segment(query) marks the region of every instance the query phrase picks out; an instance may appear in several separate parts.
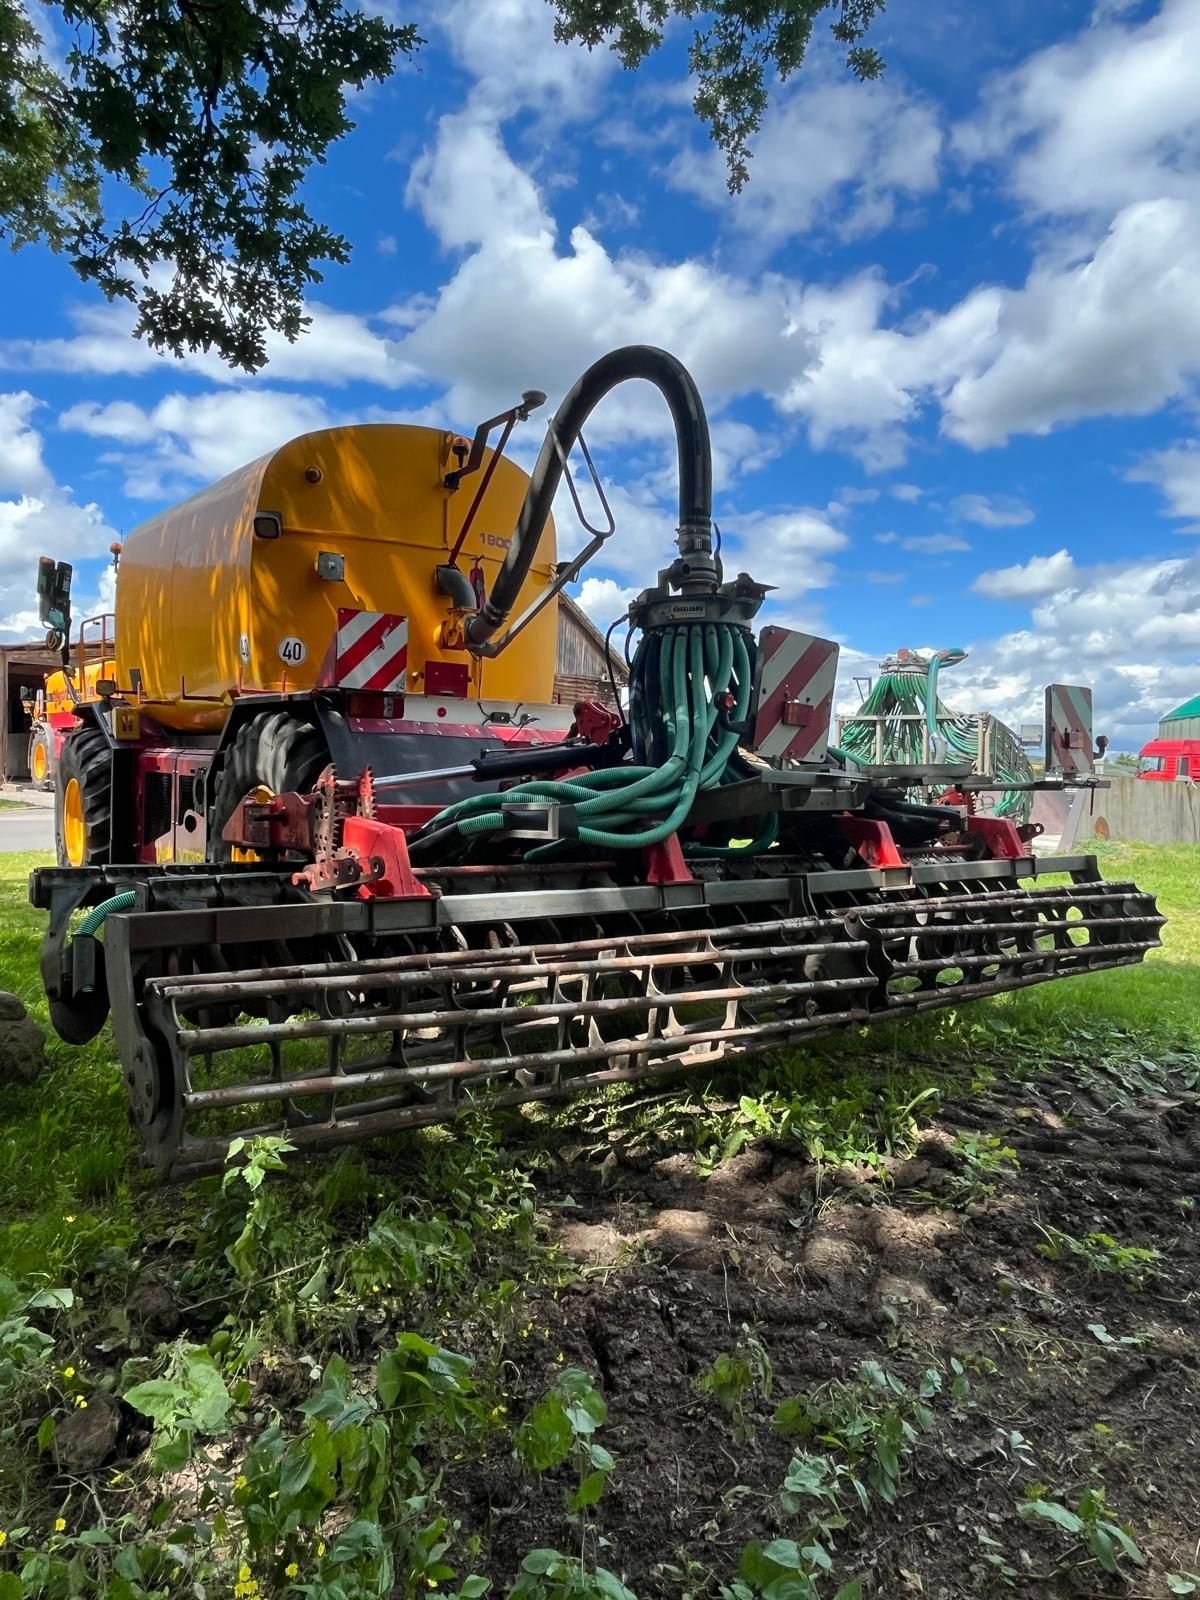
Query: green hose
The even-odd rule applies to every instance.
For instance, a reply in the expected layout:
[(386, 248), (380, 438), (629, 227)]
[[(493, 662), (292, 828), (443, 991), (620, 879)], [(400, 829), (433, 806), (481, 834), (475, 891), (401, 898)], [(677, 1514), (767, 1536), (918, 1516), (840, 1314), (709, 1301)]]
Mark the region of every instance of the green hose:
[(77, 935), (94, 935), (109, 915), (131, 909), (135, 905), (136, 897), (135, 891), (124, 891), (100, 903), (89, 911), (77, 929)]
[[(884, 670), (859, 709), (861, 721), (850, 719), (842, 727), (840, 747), (830, 747), (837, 758), (865, 766), (876, 762), (876, 722), (864, 719), (883, 718), (883, 764), (913, 766), (923, 765), (925, 737), (936, 738), (947, 762), (976, 764), (978, 754), (979, 718), (952, 712), (937, 696), (938, 670), (964, 659), (965, 652), (958, 649), (939, 652), (928, 661), (915, 657), (907, 670)], [(1014, 733), (1003, 724), (993, 720), (991, 744), (993, 774), (1000, 782), (1019, 783), (1032, 781), (1032, 768)], [(998, 795), (994, 815), (1019, 822), (1028, 821), (1032, 806), (1032, 795), (1028, 790), (1008, 789)], [(912, 798), (922, 798), (915, 790)]]
[[(638, 712), (633, 719), (639, 741), (631, 764), (599, 769), (570, 779), (533, 781), (498, 794), (473, 795), (444, 809), (427, 826), (430, 833), (453, 827), (463, 839), (504, 830), (503, 805), (556, 803), (573, 808), (579, 842), (602, 850), (643, 849), (664, 841), (686, 822), (699, 792), (721, 786), (738, 749), (737, 725), (747, 717), (753, 682), (753, 664), (746, 629), (729, 623), (694, 623), (668, 627), (653, 636), (652, 648), (644, 638), (631, 674), (631, 694), (637, 698)], [(770, 847), (768, 842), (753, 841), (744, 851)], [(548, 847), (542, 845), (530, 854), (535, 859)]]

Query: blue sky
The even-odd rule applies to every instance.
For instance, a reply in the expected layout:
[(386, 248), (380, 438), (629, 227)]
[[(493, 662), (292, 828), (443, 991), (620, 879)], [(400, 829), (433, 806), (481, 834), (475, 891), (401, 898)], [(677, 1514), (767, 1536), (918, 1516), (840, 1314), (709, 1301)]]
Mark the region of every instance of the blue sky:
[[(1151, 5), (1020, 0), (932, 7), (894, 0), (875, 39), (889, 63), (881, 85), (855, 84), (824, 41), (773, 101), (742, 196), (727, 195), (722, 164), (690, 112), (683, 30), (635, 77), (608, 54), (555, 45), (546, 0), (455, 0), (432, 15), (404, 9), (430, 38), (414, 64), (357, 100), (358, 127), (309, 186), (312, 209), (351, 238), (355, 255), (312, 296), (313, 327), (251, 381), (209, 359), (163, 360), (130, 339), (128, 309), (107, 304), (40, 248), (4, 257), (0, 317), (0, 634), (29, 635), (35, 559), (42, 550), (76, 560), (80, 595), (99, 592), (107, 544), (153, 511), (293, 435), (332, 422), (396, 417), (463, 429), (535, 386), (555, 400), (597, 354), (634, 339), (665, 345), (690, 365), (709, 403), (716, 452), (718, 520), (736, 562), (777, 587), (768, 616), (839, 639), (847, 678), (901, 645), (968, 648), (945, 690), (962, 707), (1037, 721), (1042, 684), (1058, 677), (1095, 685), (1098, 729), (1135, 748), (1163, 712), (1200, 689), (1200, 455), (1195, 414), (1200, 363), (1200, 0)], [(672, 532), (670, 445), (664, 408), (639, 385), (599, 410), (589, 431), (619, 522), (581, 595), (605, 625), (668, 556)], [(558, 518), (564, 553), (578, 537), (566, 510)], [(538, 422), (523, 429), (522, 459), (538, 445)]]

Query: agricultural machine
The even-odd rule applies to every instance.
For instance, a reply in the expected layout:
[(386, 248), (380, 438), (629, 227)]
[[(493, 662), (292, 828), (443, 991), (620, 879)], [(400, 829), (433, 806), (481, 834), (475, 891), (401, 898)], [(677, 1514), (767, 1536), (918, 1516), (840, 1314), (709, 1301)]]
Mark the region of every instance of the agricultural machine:
[[(124, 543), (116, 585), (116, 661), (63, 746), (56, 797), (60, 866), (33, 873), (31, 900), (50, 914), (42, 968), (54, 1026), (66, 1041), (85, 1043), (111, 1018), (133, 1116), (154, 1170), (171, 1179), (219, 1168), (234, 1136), (278, 1131), (304, 1151), (661, 1074), (706, 1072), (735, 1057), (1144, 958), (1164, 921), (1133, 883), (1103, 881), (1091, 856), (1034, 859), (1028, 829), (1005, 817), (907, 799), (913, 784), (957, 785), (965, 794), (1012, 786), (941, 750), (916, 767), (838, 753), (828, 745), (838, 646), (779, 626), (752, 627), (769, 589), (743, 572), (726, 575), (712, 517), (709, 436), (701, 399), (685, 368), (661, 350), (631, 346), (598, 360), (562, 401), (528, 478), (502, 452), (513, 430), (546, 398), (533, 391), (467, 438), (397, 424), (336, 428), (301, 437), (134, 531)], [(607, 393), (634, 378), (655, 384), (671, 409), (678, 449), (679, 510), (674, 556), (628, 609), (629, 711), (551, 705), (556, 599), (613, 530), (606, 517), (574, 559), (558, 561), (550, 505), (563, 481), (580, 507), (567, 462), (586, 420)], [(1047, 784), (1093, 784), (1089, 696), (1061, 685), (1049, 691)], [(1037, 886), (1038, 873), (1065, 874), (1064, 885)]]
[[(43, 687), (34, 694), (22, 693), (29, 721), (28, 768), (33, 783), (41, 789), (54, 790), (62, 747), (65, 737), (78, 726), (76, 709), (81, 703), (95, 700), (97, 681), (110, 678), (115, 667), (111, 615), (88, 619), (81, 625), (73, 646), (69, 639), (69, 598), (71, 567), (44, 557), (39, 565), (38, 589), (42, 622), (48, 625), (47, 644), (62, 653), (62, 666), (46, 675)], [(120, 548), (113, 545), (114, 561)]]
[[(839, 719), (838, 746), (852, 761), (920, 767), (941, 762), (968, 764), (970, 771), (1009, 781), (1012, 787), (980, 791), (919, 786), (909, 792), (913, 797), (936, 798), (1025, 824), (1031, 820), (1034, 770), (1016, 733), (991, 714), (955, 713), (939, 698), (940, 672), (968, 658), (963, 649), (947, 649), (927, 654), (903, 648), (881, 662), (879, 678), (871, 684), (857, 713)], [(1090, 699), (1073, 708), (1076, 726), (1091, 728)], [(1102, 735), (1096, 740), (1096, 757), (1103, 756), (1108, 740)], [(1048, 705), (1047, 717), (1056, 714)]]

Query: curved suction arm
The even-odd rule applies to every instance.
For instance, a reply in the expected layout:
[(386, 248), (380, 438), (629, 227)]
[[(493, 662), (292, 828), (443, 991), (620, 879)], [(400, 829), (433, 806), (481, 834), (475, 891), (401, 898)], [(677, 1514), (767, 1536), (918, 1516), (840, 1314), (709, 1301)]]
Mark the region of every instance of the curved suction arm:
[(677, 437), (679, 485), (679, 521), (677, 533), (679, 557), (672, 575), (683, 592), (709, 592), (717, 586), (717, 573), (712, 554), (712, 501), (711, 454), (707, 421), (699, 391), (685, 367), (671, 354), (651, 346), (635, 345), (613, 351), (596, 361), (575, 384), (556, 412), (532, 473), (510, 548), (489, 596), (465, 624), (464, 635), (467, 648), (480, 655), (507, 620), (532, 565), (563, 471), (563, 463), (595, 406), (617, 385), (631, 379), (644, 379), (654, 384), (668, 401)]

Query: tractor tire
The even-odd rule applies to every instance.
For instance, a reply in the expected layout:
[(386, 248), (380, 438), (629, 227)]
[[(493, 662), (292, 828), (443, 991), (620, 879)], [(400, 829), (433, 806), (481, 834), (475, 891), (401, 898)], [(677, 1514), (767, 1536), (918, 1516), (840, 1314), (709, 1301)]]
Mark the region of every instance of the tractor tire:
[(62, 746), (55, 787), (55, 826), (57, 857), (60, 866), (96, 866), (108, 864), (111, 856), (112, 750), (105, 735), (96, 727), (85, 727), (68, 735)]
[(46, 727), (38, 726), (32, 732), (29, 743), (28, 760), (31, 781), (36, 788), (45, 791), (53, 791), (55, 787), (55, 779), (52, 736)]
[(222, 840), (222, 830), (245, 797), (259, 790), (271, 795), (310, 792), (330, 759), (323, 735), (313, 723), (282, 711), (263, 713), (242, 725), (225, 753), (215, 782), (212, 814), (208, 820), (208, 858), (215, 862), (258, 859), (253, 852), (239, 849)]

